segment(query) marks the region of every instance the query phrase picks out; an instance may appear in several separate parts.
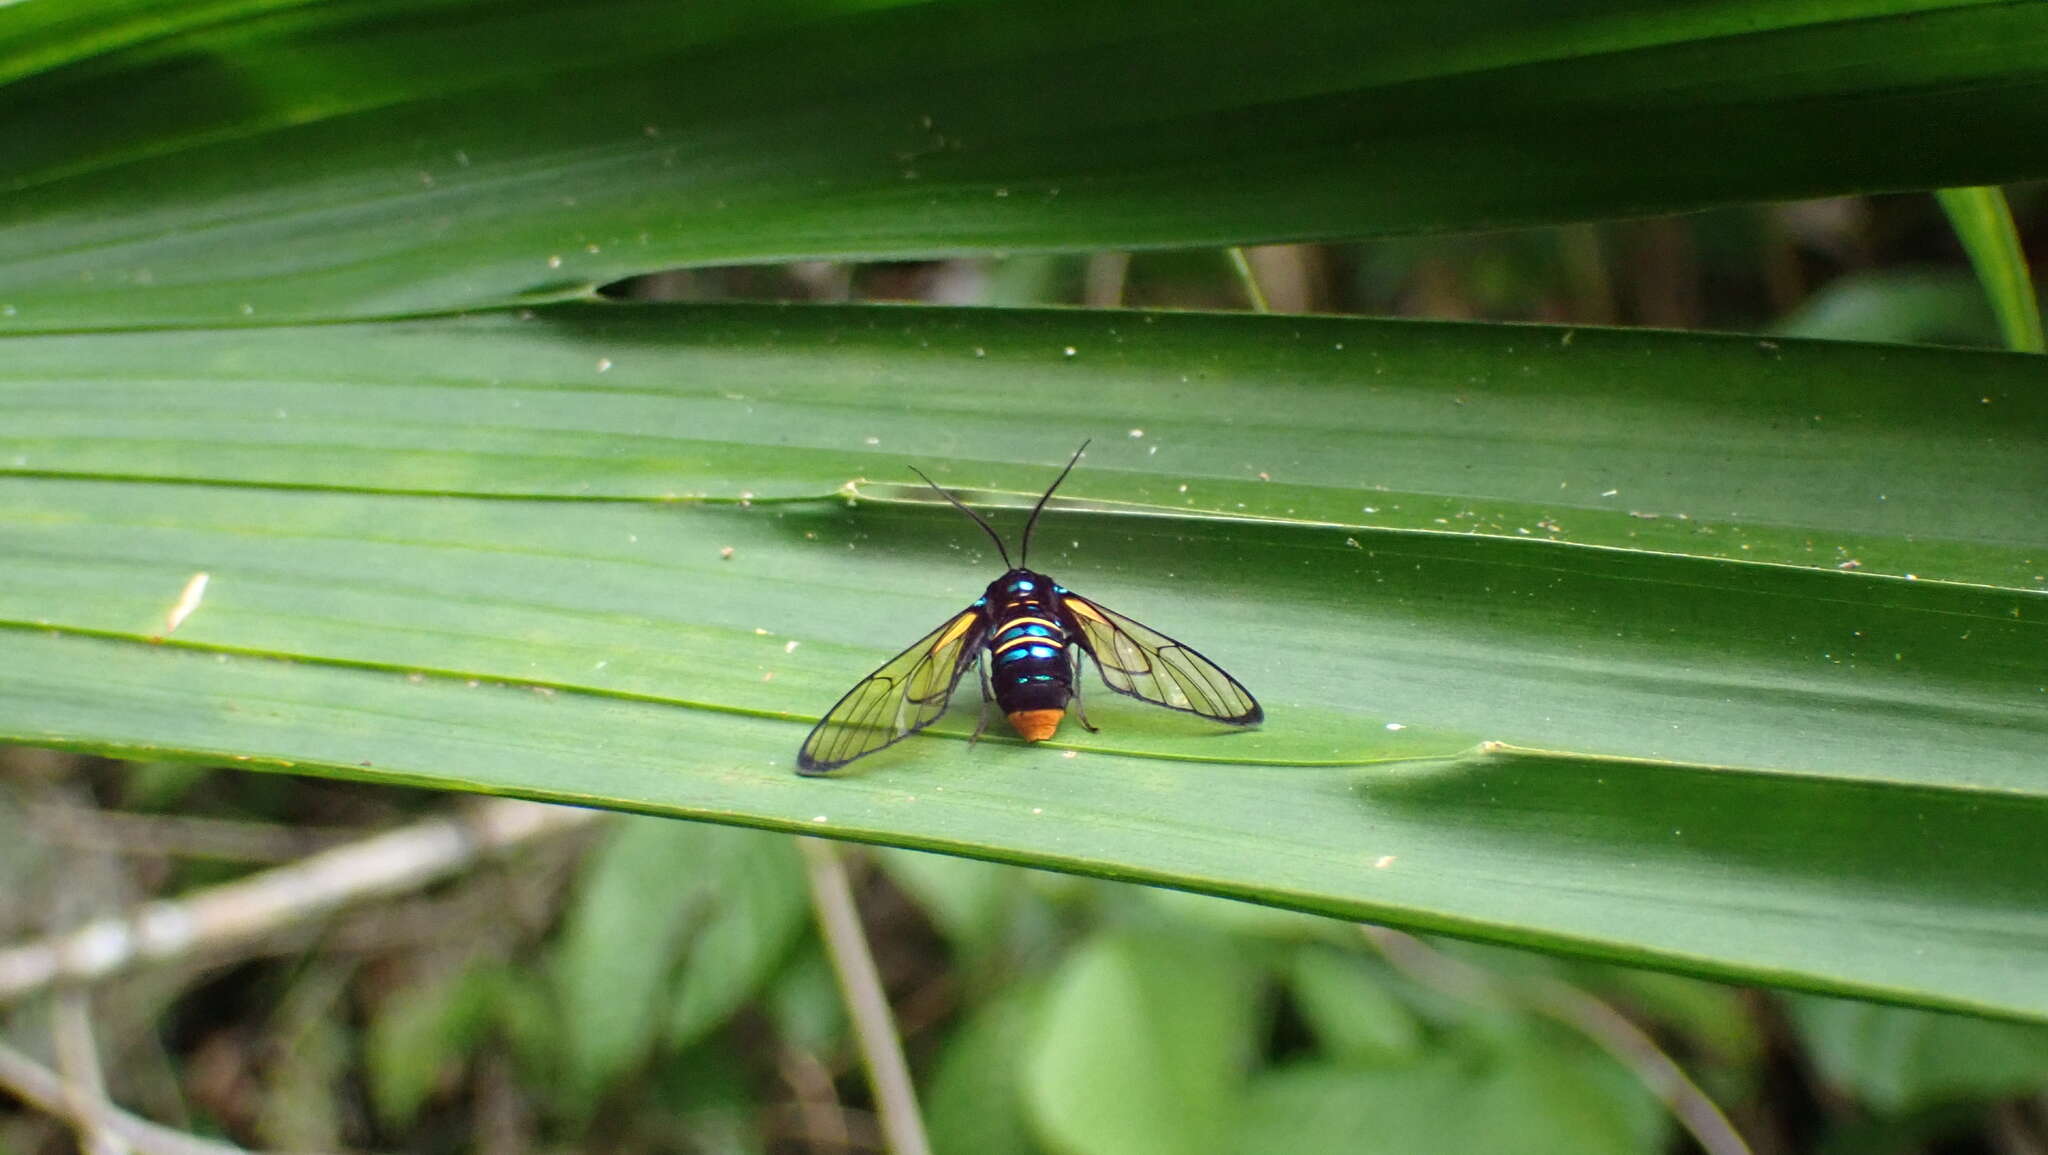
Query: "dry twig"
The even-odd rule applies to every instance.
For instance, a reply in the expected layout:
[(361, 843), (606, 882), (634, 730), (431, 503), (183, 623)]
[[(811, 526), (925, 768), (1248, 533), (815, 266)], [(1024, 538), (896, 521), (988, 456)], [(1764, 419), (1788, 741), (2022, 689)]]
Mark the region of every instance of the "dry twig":
[(1361, 925), (1360, 929), (1391, 966), (1424, 985), (1468, 1001), (1485, 1001), (1504, 995), (1580, 1033), (1607, 1052), (1638, 1078), (1671, 1112), (1709, 1155), (1751, 1155), (1751, 1149), (1719, 1108), (1651, 1038), (1624, 1015), (1596, 997), (1566, 983), (1549, 979), (1510, 983), (1433, 948), (1413, 936), (1384, 927)]
[(29, 1105), (72, 1124), (82, 1134), (113, 1135), (141, 1155), (246, 1155), (243, 1148), (196, 1138), (129, 1114), (95, 1098), (76, 1095), (67, 1090), (65, 1080), (20, 1052), (0, 1042), (0, 1089)]
[(309, 856), (297, 862), (173, 899), (149, 903), (125, 914), (91, 920), (72, 930), (0, 951), (0, 1004), (61, 983), (91, 983), (143, 963), (186, 956), (199, 950), (246, 942), (358, 901), (411, 891), (466, 868), (481, 857), (548, 835), (584, 827), (602, 818), (603, 812), (492, 798), (457, 816), (434, 818)]
[(918, 1108), (914, 1088), (882, 983), (863, 931), (847, 875), (837, 847), (815, 838), (797, 839), (806, 861), (814, 907), (821, 933), (838, 979), (874, 1096), (886, 1148), (894, 1155), (929, 1155), (930, 1149)]
[(52, 1036), (63, 1091), (70, 1107), (67, 1115), (77, 1131), (79, 1148), (90, 1155), (132, 1155), (133, 1147), (118, 1132), (105, 1128), (98, 1122), (110, 1109), (86, 992), (68, 989), (59, 992), (52, 1009)]

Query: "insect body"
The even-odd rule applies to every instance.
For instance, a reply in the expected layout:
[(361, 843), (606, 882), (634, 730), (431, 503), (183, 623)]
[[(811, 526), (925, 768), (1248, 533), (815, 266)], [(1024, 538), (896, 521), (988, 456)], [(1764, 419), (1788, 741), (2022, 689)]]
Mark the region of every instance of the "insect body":
[(1073, 676), (1077, 666), (1068, 649), (1071, 635), (1054, 600), (1064, 592), (1046, 577), (1025, 569), (1013, 569), (991, 584), (978, 604), (991, 622), (987, 644), (994, 698), (1018, 733), (1030, 741), (1044, 740), (1055, 732), (1074, 693)]
[(987, 522), (934, 483), (924, 479), (990, 534), (1007, 568), (975, 602), (852, 688), (814, 728), (799, 751), (798, 772), (821, 775), (917, 732), (941, 717), (959, 680), (971, 666), (978, 668), (984, 704), (993, 699), (1022, 738), (1035, 742), (1053, 736), (1072, 704), (1082, 725), (1091, 730), (1077, 695), (1081, 654), (1089, 655), (1112, 691), (1239, 726), (1259, 723), (1264, 714), (1249, 692), (1229, 674), (1189, 647), (1058, 585), (1048, 577), (1024, 567), (1033, 525), (1047, 500), (1081, 456), (1080, 450), (1035, 505), (1022, 536), (1019, 565), (1011, 566), (1003, 542)]

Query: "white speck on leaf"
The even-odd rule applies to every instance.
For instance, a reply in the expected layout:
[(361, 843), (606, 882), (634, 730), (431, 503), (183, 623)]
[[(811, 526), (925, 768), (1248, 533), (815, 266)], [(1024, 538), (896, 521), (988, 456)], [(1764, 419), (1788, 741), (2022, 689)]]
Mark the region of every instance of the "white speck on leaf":
[(210, 579), (207, 572), (196, 572), (188, 581), (166, 616), (164, 635), (172, 633), (200, 606)]

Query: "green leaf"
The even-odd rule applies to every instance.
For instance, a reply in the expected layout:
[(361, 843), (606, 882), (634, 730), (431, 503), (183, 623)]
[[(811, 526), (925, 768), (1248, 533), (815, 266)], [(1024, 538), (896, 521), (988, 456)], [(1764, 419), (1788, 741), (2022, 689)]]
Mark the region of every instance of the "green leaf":
[(1221, 1149), (1255, 1040), (1254, 987), (1227, 939), (1164, 934), (1139, 937), (1104, 934), (1078, 948), (1052, 978), (1036, 1043), (1027, 1059), (1026, 1103), (1046, 1148), (1071, 1155), (1201, 1155)]
[(848, 1033), (843, 998), (830, 963), (817, 939), (804, 939), (767, 991), (767, 1010), (774, 1019), (779, 1037), (790, 1045), (823, 1057), (831, 1056)]
[(1901, 1114), (1954, 1103), (1981, 1102), (2038, 1090), (2048, 1079), (2048, 1029), (1844, 1001), (1804, 997), (1789, 1000), (1790, 1011), (1825, 1078), (1882, 1113)]
[(963, 968), (972, 974), (974, 961), (991, 956), (1004, 932), (1018, 892), (1019, 873), (1009, 868), (958, 858), (904, 850), (884, 850), (875, 859), (893, 882), (910, 894), (938, 930), (965, 959)]
[(611, 1083), (643, 1061), (660, 1038), (679, 1050), (719, 1024), (765, 981), (804, 923), (807, 909), (800, 871), (787, 840), (727, 827), (635, 820), (621, 824), (586, 866), (558, 950), (555, 976), (567, 1032), (565, 1098), (578, 1109), (588, 1110)]
[(754, 832), (728, 831), (727, 845), (711, 869), (694, 882), (710, 892), (675, 993), (666, 1041), (673, 1049), (688, 1046), (725, 1021), (766, 983), (809, 922), (810, 906), (801, 865), (788, 839)]
[(2035, 293), (2025, 254), (2005, 196), (1998, 188), (1976, 187), (1938, 190), (1938, 198), (1970, 259), (1997, 318), (2007, 346), (2019, 352), (2048, 353), (2048, 341), (2044, 341), (2041, 307)]
[[(620, 822), (585, 863), (557, 948), (553, 973), (564, 1028), (562, 1100), (574, 1111), (586, 1114), (612, 1082), (644, 1060), (660, 1033), (659, 1003), (683, 949), (685, 929), (706, 897), (698, 876), (704, 860), (703, 845), (716, 829), (638, 819)], [(682, 881), (681, 887), (650, 885), (650, 880)]]
[(551, 1050), (558, 1027), (542, 992), (527, 974), (497, 963), (476, 962), (466, 967), (397, 989), (378, 1003), (363, 1041), (370, 1102), (383, 1124), (396, 1128), (410, 1127), (430, 1098), (494, 1028), (503, 1034), (529, 1063), (540, 1049), (541, 1037)]
[[(1712, 973), (2020, 1014), (2045, 1012), (2029, 968), (2045, 933), (2011, 902), (2038, 879), (2039, 626), (2041, 390), (2024, 358), (1646, 334), (1124, 314), (578, 309), (343, 326), (326, 321), (554, 295), (675, 261), (1196, 243), (1494, 225), (1817, 192), (2037, 176), (2048, 15), (2034, 5), (1865, 3), (1703, 8), (1615, 2), (1558, 14), (1482, 2), (1430, 10), (1230, 5), (1074, 14), (1068, 5), (591, 4), (566, 13), (447, 0), (423, 20), (384, 7), (43, 2), (0, 8), (10, 169), (0, 261), (0, 323), (17, 332), (0, 354), (0, 736), (72, 747), (442, 784), (934, 848)], [(1267, 698), (1274, 724), (1228, 738), (1115, 701), (1072, 760), (989, 742), (962, 757), (955, 721), (834, 784), (789, 781), (788, 749), (824, 702), (987, 579), (986, 551), (899, 481), (912, 454), (988, 503), (1015, 502), (1069, 444), (1112, 432), (1047, 525), (1063, 575), (1223, 656)], [(1898, 846), (1988, 846), (1917, 870)], [(865, 477), (857, 510), (807, 505)], [(181, 589), (205, 596), (158, 649)]]
[(395, 991), (378, 1005), (363, 1040), (369, 1098), (378, 1118), (388, 1126), (408, 1127), (436, 1088), (451, 1060), (465, 1051), (470, 1041), (452, 1035), (447, 1024), (463, 975), (452, 974)]
[(772, 1109), (761, 1100), (766, 1090), (745, 1063), (735, 1062), (731, 1048), (712, 1045), (692, 1048), (659, 1064), (650, 1074), (649, 1086), (632, 1107), (643, 1117), (658, 1116), (666, 1147), (694, 1152), (715, 1152), (719, 1155), (766, 1155), (776, 1149), (762, 1124), (763, 1115)]
[[(2031, 498), (2048, 427), (2033, 357), (1611, 332), (1270, 318), (840, 309), (575, 307), (510, 317), (252, 331), (12, 338), (0, 365), (0, 434), (16, 475), (0, 479), (0, 737), (29, 743), (414, 782), (819, 833), (1125, 879), (1703, 974), (2005, 1014), (2047, 1017), (2044, 854), (2042, 555), (2048, 511)], [(1021, 505), (1089, 434), (1101, 438), (1042, 524), (1035, 565), (1215, 656), (1262, 696), (1269, 723), (1237, 734), (1101, 693), (1090, 700), (1102, 730), (1031, 750), (993, 737), (967, 749), (968, 709), (835, 781), (799, 782), (789, 771), (802, 732), (848, 685), (980, 591), (997, 561), (970, 525), (914, 486), (866, 482), (855, 505), (820, 498), (920, 462), (985, 505)], [(210, 575), (199, 605), (160, 646), (168, 612), (197, 572)], [(599, 934), (662, 937), (674, 904)]]
[[(1342, 933), (1342, 928), (1333, 928), (1326, 920), (1308, 917), (1298, 913), (1168, 889), (1150, 889), (1137, 895), (1147, 915), (1156, 918), (1162, 914), (1169, 923), (1236, 936), (1243, 945), (1247, 958), (1259, 957), (1260, 946), (1254, 940), (1273, 939), (1291, 943), (1307, 939), (1328, 938), (1332, 932)], [(1268, 950), (1263, 953), (1277, 961), (1285, 952)]]
[(201, 0), (149, 5), (46, 0), (0, 9), (0, 148), (9, 158), (0, 260), (0, 325), (43, 330), (167, 323), (236, 324), (389, 315), (573, 294), (624, 275), (684, 264), (1016, 250), (1187, 246), (1486, 228), (1868, 190), (1969, 185), (2048, 177), (2048, 12), (2034, 4), (1913, 0), (1686, 5), (1624, 0), (1560, 7), (1481, 0), (1426, 6), (1212, 0), (1167, 7), (1106, 5), (1079, 12), (1061, 0), (864, 4), (777, 0), (665, 5), (619, 0), (550, 7), (442, 0), (422, 10)]
[(1022, 1100), (1026, 1059), (1043, 1003), (1041, 990), (1035, 985), (1011, 985), (989, 1003), (975, 1009), (949, 1032), (920, 1099), (934, 1151), (941, 1155), (1034, 1155), (1041, 1148), (1034, 1142)]
[(1421, 1026), (1414, 1014), (1391, 991), (1379, 973), (1358, 956), (1318, 946), (1307, 946), (1294, 953), (1289, 979), (1293, 1000), (1327, 1058), (1353, 1065), (1405, 1063), (1420, 1056), (1425, 1046)]
[[(1037, 494), (1055, 461), (1090, 435), (1099, 441), (1061, 496), (1108, 505), (1347, 527), (1469, 533), (2047, 589), (2048, 508), (2035, 500), (2048, 418), (2038, 361), (2022, 355), (1603, 330), (1151, 313), (884, 308), (575, 307), (519, 314), (353, 326), (15, 337), (0, 356), (0, 472), (407, 493), (636, 500), (821, 498), (862, 477), (869, 497), (931, 498), (906, 469), (915, 461), (949, 486)], [(206, 502), (188, 490), (165, 491), (165, 500)]]
[(1543, 1035), (1527, 1034), (1478, 1045), (1469, 1041), (1407, 1067), (1352, 1067), (1319, 1063), (1283, 1067), (1257, 1076), (1248, 1093), (1244, 1120), (1232, 1149), (1246, 1153), (1284, 1151), (1310, 1155), (1399, 1155), (1423, 1150), (1452, 1155), (1619, 1155), (1663, 1148), (1662, 1122), (1641, 1085), (1612, 1079), (1611, 1061)]
[(331, 1014), (307, 1023), (296, 1024), (289, 1035), (289, 1042), (266, 1068), (253, 1098), (259, 1104), (255, 1118), (249, 1125), (259, 1143), (284, 1150), (333, 1150), (343, 1147), (347, 1124), (344, 1104), (334, 1090), (344, 1084), (353, 1058), (350, 1032)]
[(1642, 1024), (1658, 1026), (1685, 1039), (1692, 1052), (1687, 1059), (1696, 1080), (1705, 1081), (1699, 1068), (1711, 1063), (1743, 1071), (1753, 1070), (1768, 1046), (1758, 1016), (1748, 1007), (1749, 993), (1738, 988), (1633, 968), (1596, 967), (1589, 964), (1576, 968), (1575, 981), (1609, 998)]
[(1999, 325), (1977, 280), (1965, 272), (1949, 269), (1852, 273), (1828, 282), (1772, 327), (1782, 336), (1846, 341), (1911, 343), (1996, 348), (2001, 345)]

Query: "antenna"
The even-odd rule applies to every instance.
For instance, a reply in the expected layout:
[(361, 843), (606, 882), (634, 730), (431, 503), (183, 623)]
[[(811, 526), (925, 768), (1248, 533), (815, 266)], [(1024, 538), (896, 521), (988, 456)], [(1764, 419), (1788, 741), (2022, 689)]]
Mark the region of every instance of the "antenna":
[(915, 466), (911, 466), (911, 470), (948, 501), (984, 529), (994, 543), (1003, 559), (1006, 570), (1014, 568), (1009, 561), (1004, 543), (990, 524), (946, 490), (940, 487)]
[(1028, 551), (1032, 532), (1039, 514), (1052, 494), (1064, 480), (1078, 461), (1093, 438), (1084, 441), (1067, 465), (1041, 497), (1033, 509), (1025, 527), (1020, 548), (1020, 565), (1028, 564)]

